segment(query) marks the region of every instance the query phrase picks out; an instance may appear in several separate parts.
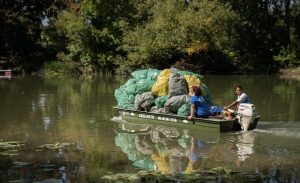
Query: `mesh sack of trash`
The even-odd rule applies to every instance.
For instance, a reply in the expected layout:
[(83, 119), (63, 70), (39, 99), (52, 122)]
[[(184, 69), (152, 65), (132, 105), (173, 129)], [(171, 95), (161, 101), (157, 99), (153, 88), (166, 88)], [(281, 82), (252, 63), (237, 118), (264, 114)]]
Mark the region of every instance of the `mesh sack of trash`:
[(176, 115), (178, 110), (182, 105), (190, 103), (189, 102), (189, 95), (180, 95), (178, 96), (174, 96), (168, 99), (166, 102), (164, 107), (165, 107), (169, 108), (170, 112), (176, 113)]
[(135, 109), (138, 110), (144, 109), (144, 110), (148, 111), (147, 109), (154, 105), (154, 98), (151, 92), (145, 92), (141, 94), (138, 94), (136, 95), (134, 105), (135, 103)]
[(168, 80), (169, 89), (168, 93), (169, 97), (181, 95), (188, 94), (189, 89), (188, 88), (188, 84), (184, 76), (180, 75), (176, 73), (171, 73), (169, 76), (169, 82)]
[(160, 108), (157, 106), (153, 106), (150, 110), (150, 112), (155, 113), (166, 114), (175, 115), (175, 114), (170, 112), (169, 108), (166, 107)]

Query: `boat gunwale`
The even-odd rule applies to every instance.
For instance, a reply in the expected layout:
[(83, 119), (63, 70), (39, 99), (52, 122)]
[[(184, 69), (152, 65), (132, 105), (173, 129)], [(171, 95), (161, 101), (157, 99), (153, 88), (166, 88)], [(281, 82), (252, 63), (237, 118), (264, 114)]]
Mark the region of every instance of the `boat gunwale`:
[(192, 120), (190, 120), (186, 117), (175, 115), (168, 114), (156, 113), (144, 111), (135, 110), (131, 109), (119, 108), (120, 107), (115, 107), (113, 108), (119, 111), (123, 111), (136, 113), (140, 113), (150, 115), (160, 116), (167, 117), (171, 117), (176, 119), (185, 120), (192, 121), (190, 122), (196, 123), (198, 122), (203, 123), (216, 124), (220, 125), (222, 123), (233, 122), (237, 119), (236, 118), (225, 120), (227, 119), (219, 119), (211, 117), (209, 118), (199, 118), (193, 117)]

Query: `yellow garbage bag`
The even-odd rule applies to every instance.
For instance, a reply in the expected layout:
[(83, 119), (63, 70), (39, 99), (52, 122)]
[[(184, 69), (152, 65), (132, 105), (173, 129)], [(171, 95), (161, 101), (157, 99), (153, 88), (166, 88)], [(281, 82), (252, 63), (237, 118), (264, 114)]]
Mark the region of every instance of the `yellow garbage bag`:
[(151, 91), (153, 95), (157, 96), (161, 96), (168, 95), (168, 80), (170, 73), (171, 75), (171, 70), (169, 69), (163, 69), (165, 70), (161, 71), (157, 78), (157, 79), (156, 83), (152, 86), (152, 90)]
[(184, 75), (185, 78), (188, 84), (189, 91), (189, 95), (192, 95), (193, 94), (192, 89), (193, 86), (200, 86), (201, 82), (199, 78), (193, 75)]
[(202, 96), (207, 97), (209, 92), (207, 86), (202, 82), (201, 81), (199, 78), (193, 75), (184, 75), (185, 78), (188, 84), (189, 90), (189, 95), (192, 95), (193, 94), (192, 89), (193, 86), (199, 86), (201, 90)]

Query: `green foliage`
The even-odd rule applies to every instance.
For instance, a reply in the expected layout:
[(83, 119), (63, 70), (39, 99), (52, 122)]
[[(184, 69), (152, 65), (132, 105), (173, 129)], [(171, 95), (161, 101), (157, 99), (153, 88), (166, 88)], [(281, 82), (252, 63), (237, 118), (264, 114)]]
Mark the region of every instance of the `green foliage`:
[(283, 47), (278, 54), (274, 56), (274, 60), (281, 66), (285, 68), (296, 68), (294, 67), (300, 66), (300, 58), (299, 54), (297, 55), (296, 49), (288, 45), (287, 47)]
[(183, 2), (165, 1), (160, 1), (156, 2), (153, 8), (153, 14), (148, 23), (144, 24), (144, 26), (138, 26), (131, 31), (125, 32), (123, 48), (128, 54), (128, 59), (125, 66), (134, 67), (164, 67), (169, 66), (182, 57), (191, 58), (196, 55), (208, 53), (210, 50), (229, 49), (231, 44), (229, 37), (229, 28), (237, 19), (236, 15), (231, 11), (229, 7), (216, 1), (193, 1), (186, 7)]
[(44, 11), (48, 8), (52, 1), (10, 1), (4, 0), (6, 1), (0, 1), (0, 61), (1, 59), (0, 67), (11, 68), (18, 67), (20, 66), (26, 69), (34, 69), (31, 67), (35, 66), (36, 67), (40, 65), (39, 60), (43, 58), (42, 49), (39, 43), (39, 37), (41, 30), (41, 25)]
[[(184, 70), (192, 70), (199, 73), (215, 73), (238, 72), (265, 73), (271, 70), (276, 72), (276, 67), (295, 67), (299, 65), (299, 56), (295, 50), (299, 50), (300, 34), (300, 2), (289, 0), (267, 1), (262, 0), (254, 1), (232, 0), (207, 0), (179, 1), (167, 0), (163, 1), (143, 0), (122, 0), (118, 1), (96, 0), (68, 1), (59, 0), (41, 1), (11, 1), (5, 0), (0, 2), (0, 68), (23, 68), (27, 70), (38, 70), (43, 63), (53, 60), (59, 60), (63, 68), (66, 63), (73, 65), (78, 73), (107, 72), (113, 72), (116, 68), (119, 73), (129, 73), (133, 70), (143, 68), (166, 68), (172, 65)], [(46, 24), (42, 24), (42, 20), (48, 20)]]
[(68, 62), (54, 61), (52, 62), (48, 62), (44, 64), (45, 75), (46, 74), (48, 76), (56, 76), (77, 74), (79, 73), (78, 68), (78, 66), (73, 62)]
[(122, 60), (123, 51), (118, 49), (122, 35), (121, 26), (126, 27), (126, 17), (132, 9), (132, 5), (129, 1), (111, 2), (100, 0), (89, 1), (85, 0), (80, 3), (80, 9), (71, 11), (72, 10), (65, 11), (59, 14), (56, 25), (60, 33), (66, 37), (68, 41), (66, 48), (67, 50), (60, 53), (64, 57), (59, 57), (60, 60), (71, 62), (70, 61), (79, 63), (79, 71), (84, 72), (111, 71), (113, 71), (116, 66), (116, 60)]
[(299, 19), (300, 15), (299, 6), (300, 5), (299, 1), (284, 0), (272, 1), (266, 1), (262, 0), (254, 1), (232, 0), (224, 0), (225, 2), (229, 2), (234, 10), (241, 18), (241, 23), (234, 27), (235, 51), (237, 54), (235, 58), (235, 64), (239, 65), (238, 70), (245, 72), (249, 71), (252, 72), (265, 72), (268, 70), (276, 71), (275, 67), (279, 65), (281, 68), (284, 64), (277, 64), (277, 61), (274, 62), (275, 55), (281, 50), (281, 47), (286, 47), (291, 44), (295, 46), (300, 39), (299, 32)]
[(70, 62), (70, 61), (79, 63), (80, 68), (79, 68), (81, 72), (93, 72), (98, 70), (107, 69), (113, 69), (113, 59), (114, 55), (112, 47), (114, 47), (115, 42), (114, 37), (106, 27), (101, 30), (99, 30), (94, 27), (81, 15), (77, 15), (76, 12), (66, 11), (59, 14), (56, 24), (59, 31), (68, 39), (67, 48), (66, 46), (67, 52), (62, 53), (59, 55), (66, 55), (58, 58), (62, 60)]

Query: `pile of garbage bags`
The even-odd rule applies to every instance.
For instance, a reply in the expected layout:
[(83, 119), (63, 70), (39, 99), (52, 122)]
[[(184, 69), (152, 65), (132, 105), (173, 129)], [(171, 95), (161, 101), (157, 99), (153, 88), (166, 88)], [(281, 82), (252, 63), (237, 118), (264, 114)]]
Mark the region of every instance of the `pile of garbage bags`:
[(202, 82), (203, 76), (187, 71), (180, 71), (171, 67), (170, 69), (159, 70), (155, 69), (150, 69), (138, 70), (131, 73), (132, 78), (115, 90), (115, 97), (118, 103), (117, 107), (125, 109), (140, 110), (156, 113), (170, 114), (182, 116), (187, 116), (190, 109), (190, 97), (192, 94), (192, 86), (199, 86), (205, 99), (206, 99), (208, 103), (211, 103), (211, 97), (207, 86)]

